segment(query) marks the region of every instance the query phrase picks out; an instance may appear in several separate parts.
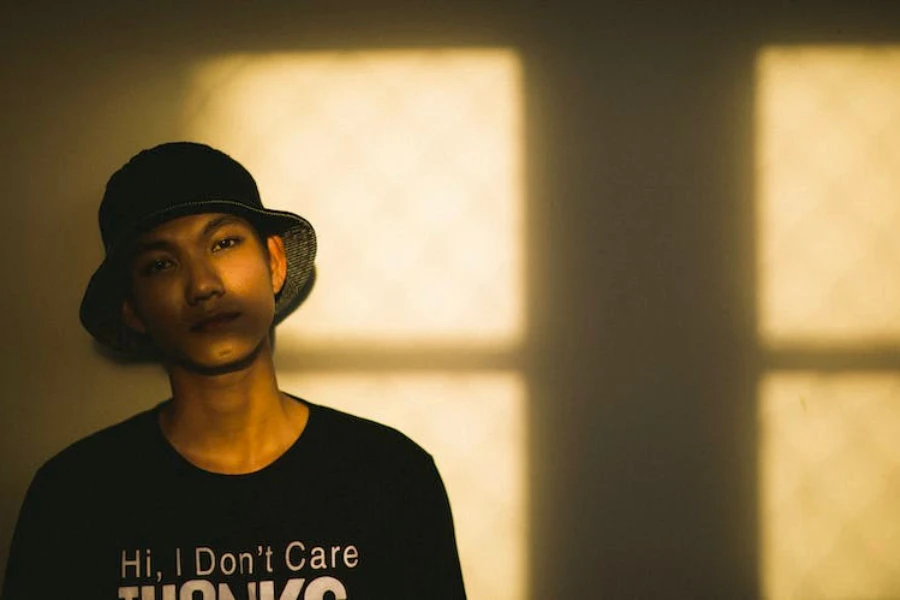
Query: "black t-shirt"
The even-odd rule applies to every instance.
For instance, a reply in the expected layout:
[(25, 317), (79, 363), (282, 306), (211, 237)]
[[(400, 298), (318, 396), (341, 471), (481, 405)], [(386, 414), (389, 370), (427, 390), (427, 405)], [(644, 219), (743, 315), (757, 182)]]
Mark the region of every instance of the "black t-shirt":
[(422, 599), (465, 598), (448, 499), (431, 456), (395, 429), (307, 402), (311, 411), (306, 429), (289, 450), (265, 469), (246, 475), (219, 475), (199, 469), (180, 456), (163, 437), (158, 421), (159, 406), (77, 442), (46, 463), (35, 476), (22, 508), (10, 553), (2, 600), (69, 598), (156, 600)]

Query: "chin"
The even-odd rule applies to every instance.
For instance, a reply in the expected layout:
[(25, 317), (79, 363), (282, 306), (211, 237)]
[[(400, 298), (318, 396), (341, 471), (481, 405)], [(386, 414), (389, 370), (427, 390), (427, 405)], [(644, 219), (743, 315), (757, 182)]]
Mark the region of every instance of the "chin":
[(211, 353), (207, 347), (203, 357), (188, 352), (172, 362), (186, 370), (203, 375), (218, 375), (240, 371), (246, 369), (257, 359), (265, 345), (265, 339), (255, 345), (248, 345), (240, 349), (234, 344), (230, 344)]

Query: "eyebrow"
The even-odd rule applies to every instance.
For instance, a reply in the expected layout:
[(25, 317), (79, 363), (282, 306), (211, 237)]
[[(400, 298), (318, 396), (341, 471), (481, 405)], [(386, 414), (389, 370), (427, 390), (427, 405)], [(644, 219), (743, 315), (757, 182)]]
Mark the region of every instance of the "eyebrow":
[[(176, 246), (164, 238), (159, 238), (146, 241), (138, 241), (134, 247), (132, 252), (132, 256), (136, 257), (144, 253), (156, 250), (173, 250)], [(200, 233), (200, 237), (207, 237), (212, 233), (221, 227), (230, 224), (246, 224), (246, 221), (234, 215), (225, 214), (210, 220), (205, 224)]]
[(162, 239), (157, 239), (146, 242), (137, 242), (134, 246), (131, 252), (132, 256), (136, 257), (148, 252), (156, 250), (169, 250), (175, 248), (172, 244), (166, 240)]
[(243, 219), (234, 215), (224, 214), (208, 222), (204, 227), (201, 233), (202, 236), (207, 236), (222, 226), (233, 223), (238, 224), (246, 224), (247, 222)]

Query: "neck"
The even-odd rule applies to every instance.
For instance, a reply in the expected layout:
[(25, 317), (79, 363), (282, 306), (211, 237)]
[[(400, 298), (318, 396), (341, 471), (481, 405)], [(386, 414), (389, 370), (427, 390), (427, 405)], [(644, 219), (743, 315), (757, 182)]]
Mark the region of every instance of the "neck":
[(221, 372), (198, 370), (175, 364), (167, 367), (174, 400), (160, 412), (160, 424), (165, 436), (177, 451), (196, 466), (213, 472), (235, 474), (256, 471), (270, 464), (292, 445), (303, 431), (308, 415), (308, 408), (283, 394), (278, 389), (270, 345), (265, 341), (252, 360), (236, 368)]

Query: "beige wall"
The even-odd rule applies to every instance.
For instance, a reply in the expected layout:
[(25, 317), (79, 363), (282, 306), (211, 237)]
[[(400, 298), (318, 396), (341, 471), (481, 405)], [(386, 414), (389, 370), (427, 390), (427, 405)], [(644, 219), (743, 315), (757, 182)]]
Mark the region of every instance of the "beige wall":
[(312, 8), (307, 5), (234, 2), (146, 7), (132, 10), (82, 3), (51, 15), (2, 9), (0, 123), (2, 322), (3, 338), (0, 387), (0, 565), (4, 562), (19, 503), (33, 471), (63, 445), (165, 398), (167, 384), (154, 368), (113, 366), (96, 354), (76, 318), (81, 292), (101, 254), (94, 212), (107, 176), (136, 150), (179, 136), (186, 71), (199, 59), (231, 51), (424, 45), (505, 45), (520, 49), (525, 67), (528, 275), (531, 452), (532, 586), (534, 598), (607, 597), (752, 597), (757, 591), (755, 376), (752, 198), (752, 105), (754, 52), (766, 41), (898, 39), (889, 17), (852, 6), (775, 2), (742, 12), (662, 2), (640, 8), (566, 7), (547, 12), (513, 3), (489, 9), (457, 3), (453, 8)]

